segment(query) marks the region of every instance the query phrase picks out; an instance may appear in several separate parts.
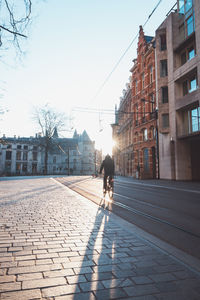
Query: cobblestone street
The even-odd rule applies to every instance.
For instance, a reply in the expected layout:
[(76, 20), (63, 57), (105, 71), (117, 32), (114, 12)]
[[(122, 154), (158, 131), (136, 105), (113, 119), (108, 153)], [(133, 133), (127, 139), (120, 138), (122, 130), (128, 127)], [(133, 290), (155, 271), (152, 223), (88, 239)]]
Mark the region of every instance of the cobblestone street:
[(54, 180), (50, 178), (35, 178), (31, 179), (0, 181), (0, 299), (24, 300), (29, 299), (69, 300), (100, 299), (124, 299), (147, 300), (159, 299), (176, 300), (200, 300), (200, 276), (179, 261), (146, 240), (119, 222), (120, 218), (77, 194)]

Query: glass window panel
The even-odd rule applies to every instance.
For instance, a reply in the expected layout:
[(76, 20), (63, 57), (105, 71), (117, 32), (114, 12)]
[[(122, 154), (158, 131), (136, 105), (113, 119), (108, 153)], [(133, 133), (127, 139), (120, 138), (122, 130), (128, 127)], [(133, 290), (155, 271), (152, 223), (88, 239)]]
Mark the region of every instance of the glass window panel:
[(167, 60), (161, 60), (160, 63), (160, 77), (164, 77), (168, 75), (167, 64)]
[(184, 0), (179, 0), (179, 13), (184, 14)]
[(168, 87), (166, 86), (161, 88), (162, 90), (162, 103), (165, 104), (163, 103), (168, 103)]
[(162, 122), (163, 128), (165, 128), (169, 127), (169, 114), (163, 114), (162, 117)]
[(160, 36), (160, 50), (163, 51), (167, 49), (166, 39), (166, 35), (164, 34)]
[(192, 0), (186, 0), (185, 6), (185, 10), (186, 12), (189, 11), (190, 8), (191, 10), (192, 6)]
[(189, 60), (195, 57), (195, 51), (193, 47), (191, 47), (188, 51), (188, 58)]
[(28, 152), (23, 152), (23, 160), (27, 160), (28, 158)]
[(193, 28), (194, 30), (193, 25), (193, 16), (191, 16), (187, 21), (187, 34), (188, 36), (193, 33)]
[(197, 88), (197, 83), (196, 78), (194, 78), (190, 80), (190, 87), (189, 91), (190, 93), (196, 90)]
[(10, 151), (6, 151), (6, 160), (11, 160), (12, 152)]
[(198, 109), (196, 108), (195, 110), (194, 108), (191, 112), (192, 129), (192, 132), (195, 132), (199, 130), (199, 122)]

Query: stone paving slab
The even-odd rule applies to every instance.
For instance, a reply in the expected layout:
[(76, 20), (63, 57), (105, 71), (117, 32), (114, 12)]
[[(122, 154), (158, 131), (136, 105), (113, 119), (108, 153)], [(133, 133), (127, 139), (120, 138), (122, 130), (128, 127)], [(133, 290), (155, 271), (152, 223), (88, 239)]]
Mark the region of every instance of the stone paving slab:
[(34, 179), (0, 181), (0, 299), (21, 300), (41, 299), (56, 300), (113, 299), (158, 300), (200, 300), (200, 275), (179, 261), (141, 237), (134, 231), (132, 232), (123, 226), (112, 214), (73, 192), (50, 178), (36, 178)]

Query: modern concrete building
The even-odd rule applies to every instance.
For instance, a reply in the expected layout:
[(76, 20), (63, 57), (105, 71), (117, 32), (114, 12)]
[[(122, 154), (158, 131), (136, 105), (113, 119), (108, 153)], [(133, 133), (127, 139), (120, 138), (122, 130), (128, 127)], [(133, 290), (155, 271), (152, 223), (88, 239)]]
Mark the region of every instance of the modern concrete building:
[[(84, 131), (80, 136), (75, 130), (73, 138), (59, 138), (55, 130), (48, 153), (47, 174), (83, 175), (92, 175), (95, 171), (95, 161), (96, 153), (94, 141), (91, 141), (86, 131)], [(4, 135), (1, 139), (0, 148), (0, 175), (31, 175), (44, 174), (45, 149), (44, 148), (43, 138), (37, 135), (33, 137), (28, 138), (22, 137), (6, 138)]]
[(157, 91), (159, 136), (160, 178), (178, 180), (200, 180), (200, 91), (199, 87), (200, 77), (200, 0), (179, 0), (177, 3), (177, 9), (171, 11), (165, 20), (159, 27), (156, 32), (156, 54), (157, 76)]

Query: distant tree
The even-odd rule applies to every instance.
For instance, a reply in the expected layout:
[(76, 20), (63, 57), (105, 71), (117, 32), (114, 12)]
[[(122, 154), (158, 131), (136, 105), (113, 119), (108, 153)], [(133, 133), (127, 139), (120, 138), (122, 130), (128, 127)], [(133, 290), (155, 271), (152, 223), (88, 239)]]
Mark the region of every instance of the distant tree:
[(58, 133), (64, 130), (67, 118), (67, 116), (63, 113), (58, 112), (54, 109), (49, 106), (49, 104), (47, 104), (42, 107), (35, 107), (34, 109), (33, 116), (33, 120), (39, 125), (42, 135), (41, 133), (41, 138), (40, 145), (44, 148), (45, 152), (44, 173), (47, 174), (48, 153), (53, 145), (53, 135), (56, 133), (54, 132)]

